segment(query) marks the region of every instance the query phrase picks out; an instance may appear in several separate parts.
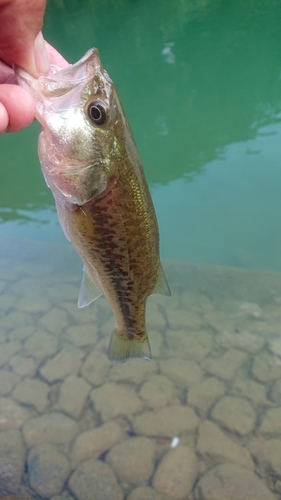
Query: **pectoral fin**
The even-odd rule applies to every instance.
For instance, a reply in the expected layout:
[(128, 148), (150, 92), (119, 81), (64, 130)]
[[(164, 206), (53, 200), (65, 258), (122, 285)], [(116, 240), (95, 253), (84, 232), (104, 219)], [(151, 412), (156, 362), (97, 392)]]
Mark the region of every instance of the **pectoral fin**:
[(164, 295), (171, 296), (171, 292), (166, 278), (162, 267), (161, 263), (159, 263), (158, 272), (158, 276), (156, 284), (152, 292), (152, 294), (154, 294), (158, 293)]
[(98, 286), (89, 275), (85, 265), (83, 267), (83, 273), (81, 286), (78, 299), (78, 307), (81, 308), (85, 307), (98, 298), (102, 295), (102, 292)]

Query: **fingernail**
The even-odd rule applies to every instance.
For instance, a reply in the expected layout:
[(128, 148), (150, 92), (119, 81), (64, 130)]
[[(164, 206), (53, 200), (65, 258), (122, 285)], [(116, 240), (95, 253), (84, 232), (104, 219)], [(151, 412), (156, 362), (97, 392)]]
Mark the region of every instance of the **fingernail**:
[(48, 55), (46, 50), (45, 43), (42, 33), (40, 31), (35, 39), (34, 46), (34, 54), (37, 71), (42, 74), (47, 74), (49, 69), (49, 64)]

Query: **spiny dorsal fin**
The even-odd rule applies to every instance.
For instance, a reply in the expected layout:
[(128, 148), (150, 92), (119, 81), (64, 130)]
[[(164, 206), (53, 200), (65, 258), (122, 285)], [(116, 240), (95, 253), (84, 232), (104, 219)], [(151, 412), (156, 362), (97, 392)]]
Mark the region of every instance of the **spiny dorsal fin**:
[(102, 295), (102, 293), (99, 287), (89, 275), (85, 265), (83, 267), (83, 272), (82, 281), (79, 294), (78, 301), (78, 307), (81, 308), (85, 307), (98, 298)]
[(152, 294), (154, 294), (158, 293), (164, 295), (171, 296), (171, 292), (166, 278), (162, 267), (161, 263), (159, 263), (158, 272), (158, 276), (156, 284), (152, 292)]

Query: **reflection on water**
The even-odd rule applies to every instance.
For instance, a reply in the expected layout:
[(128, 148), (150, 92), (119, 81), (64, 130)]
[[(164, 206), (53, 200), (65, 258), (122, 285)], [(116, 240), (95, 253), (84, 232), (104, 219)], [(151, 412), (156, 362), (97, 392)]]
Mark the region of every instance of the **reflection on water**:
[[(1, 251), (0, 268), (0, 311), (1, 319), (0, 342), (0, 493), (39, 499), (156, 500), (188, 499), (201, 500), (228, 498), (238, 500), (253, 498), (263, 500), (281, 497), (281, 312), (281, 275), (231, 268), (190, 265), (174, 261), (166, 262), (165, 268), (173, 293), (171, 298), (156, 295), (149, 298), (147, 320), (153, 355), (152, 363), (134, 359), (121, 366), (109, 361), (106, 354), (113, 323), (112, 313), (104, 297), (82, 311), (76, 307), (81, 271), (80, 262), (68, 244), (32, 243), (10, 239), (6, 242), (9, 253)], [(239, 491), (228, 497), (238, 483)]]

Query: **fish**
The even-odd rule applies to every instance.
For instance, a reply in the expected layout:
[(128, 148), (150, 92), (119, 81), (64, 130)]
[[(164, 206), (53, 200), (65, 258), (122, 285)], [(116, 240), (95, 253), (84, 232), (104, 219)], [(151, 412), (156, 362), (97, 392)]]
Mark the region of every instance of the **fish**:
[(116, 325), (110, 339), (108, 351), (109, 359), (121, 364), (129, 358), (151, 359), (151, 351), (145, 321), (146, 298), (154, 293), (171, 294), (159, 256), (159, 231), (154, 207), (137, 149), (114, 84), (101, 63), (98, 50), (93, 47), (78, 62), (63, 69), (52, 66), (48, 75), (36, 79), (21, 69), (15, 69), (19, 84), (31, 91), (36, 103), (36, 117), (42, 126), (38, 142), (39, 159), (46, 183), (53, 193), (59, 221), (66, 237), (73, 245), (83, 261), (83, 275), (77, 306), (82, 309), (103, 294), (107, 299), (116, 319)]

